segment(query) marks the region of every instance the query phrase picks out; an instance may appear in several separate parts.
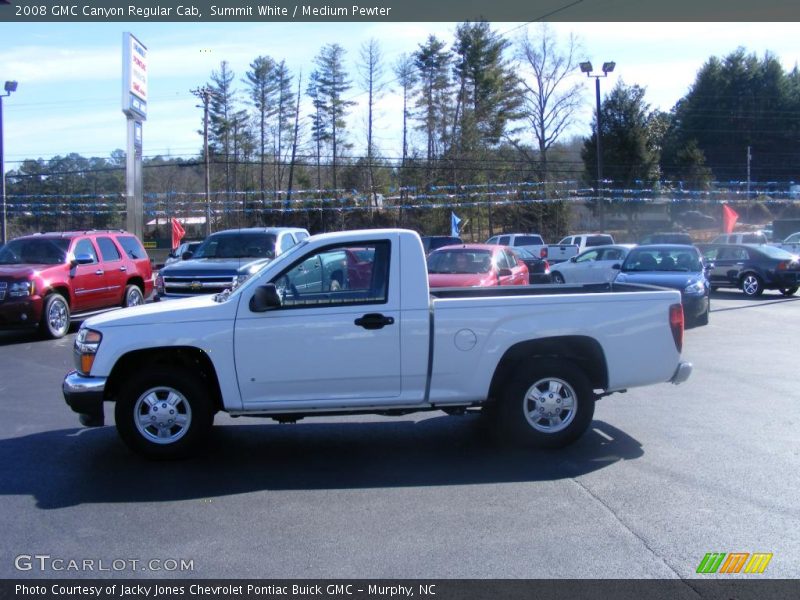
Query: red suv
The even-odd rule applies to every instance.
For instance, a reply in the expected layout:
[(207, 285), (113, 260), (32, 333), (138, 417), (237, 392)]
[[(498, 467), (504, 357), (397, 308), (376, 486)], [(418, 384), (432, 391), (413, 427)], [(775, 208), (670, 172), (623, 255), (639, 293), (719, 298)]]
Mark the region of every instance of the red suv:
[(16, 238), (0, 248), (0, 327), (38, 326), (46, 337), (57, 338), (64, 336), (69, 328), (71, 315), (78, 316), (118, 306), (127, 307), (141, 304), (152, 293), (153, 283), (151, 262), (140, 241), (132, 234), (121, 231), (87, 231), (83, 232), (45, 233)]

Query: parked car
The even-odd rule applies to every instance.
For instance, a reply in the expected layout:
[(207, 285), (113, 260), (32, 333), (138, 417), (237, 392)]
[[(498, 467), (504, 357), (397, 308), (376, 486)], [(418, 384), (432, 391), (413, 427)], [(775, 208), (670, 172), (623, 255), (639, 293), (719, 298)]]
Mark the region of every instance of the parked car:
[(775, 246), (748, 244), (709, 244), (700, 246), (705, 259), (713, 263), (709, 278), (711, 289), (722, 288), (739, 288), (748, 296), (753, 297), (761, 295), (765, 289), (779, 290), (784, 296), (791, 296), (796, 293), (800, 284), (800, 263), (797, 256)]
[(519, 247), (511, 250), (517, 257), (520, 260), (525, 264), (528, 269), (530, 284), (548, 284), (552, 282), (550, 267), (548, 260), (537, 257), (524, 248)]
[[(113, 402), (114, 422), (122, 440), (134, 451), (155, 460), (188, 456), (205, 444), (217, 412), (273, 418), (285, 423), (316, 415), (377, 413), (401, 415), (417, 411), (446, 410), (454, 414), (486, 406), (487, 428), (505, 439), (527, 446), (558, 448), (576, 441), (591, 424), (597, 397), (659, 382), (681, 383), (691, 376), (692, 365), (682, 360), (683, 320), (679, 294), (673, 290), (643, 290), (633, 285), (608, 290), (574, 289), (553, 295), (547, 286), (429, 289), (422, 245), (414, 232), (399, 230), (342, 231), (313, 237), (273, 261), (229, 295), (155, 304), (144, 310), (95, 317), (84, 323), (74, 342), (76, 368), (63, 379), (64, 400), (88, 427), (104, 424), (104, 402)], [(365, 288), (282, 297), (277, 288), (297, 266), (318, 256), (358, 247), (372, 249), (371, 277)], [(109, 450), (104, 440), (97, 451)], [(109, 469), (114, 456), (103, 460)]]
[(462, 239), (458, 237), (448, 236), (422, 236), (421, 239), (423, 244), (423, 248), (426, 254), (428, 254), (434, 250), (445, 246), (454, 245), (463, 243)]
[(615, 243), (613, 238), (610, 234), (592, 233), (583, 233), (565, 237), (558, 243), (561, 245), (577, 245), (579, 253), (591, 247), (600, 246), (612, 245)]
[(696, 229), (706, 229), (715, 227), (717, 224), (717, 220), (713, 217), (696, 210), (689, 210), (679, 214), (677, 220), (684, 227)]
[(629, 244), (601, 246), (591, 248), (550, 270), (553, 283), (610, 283), (616, 276), (618, 271), (613, 268), (614, 264), (618, 265), (622, 263), (630, 250), (635, 245)]
[(202, 243), (201, 241), (182, 242), (177, 248), (169, 253), (165, 261), (164, 266), (166, 266), (192, 257), (189, 256), (183, 257), (188, 253), (193, 254)]
[(10, 241), (0, 249), (0, 327), (38, 327), (45, 336), (59, 339), (68, 332), (70, 321), (105, 309), (143, 304), (153, 290), (153, 282), (151, 262), (140, 241), (132, 234), (122, 231), (86, 231), (82, 232), (48, 233), (25, 236)]
[(175, 298), (217, 293), (241, 283), (253, 273), (278, 256), (309, 236), (308, 231), (300, 228), (274, 227), (270, 228), (249, 228), (225, 230), (212, 234), (199, 246), (190, 259), (177, 262), (163, 268), (157, 278), (158, 299)]
[(578, 246), (570, 244), (561, 244), (547, 245), (539, 234), (512, 233), (494, 236), (487, 240), (485, 244), (507, 246), (514, 248), (524, 248), (534, 255), (547, 260), (551, 265), (556, 262), (567, 260), (578, 253)]
[(516, 285), (527, 285), (529, 281), (528, 270), (524, 262), (518, 261), (512, 250), (503, 246), (480, 244), (466, 244), (458, 246), (449, 246), (438, 249), (428, 255), (427, 261), (429, 286), (433, 288), (442, 287), (478, 287)]
[(694, 243), (690, 235), (684, 232), (655, 232), (647, 235), (638, 242), (639, 245), (662, 244), (668, 244), (691, 245)]
[(707, 270), (699, 250), (695, 246), (685, 245), (648, 245), (635, 247), (630, 250), (615, 279), (615, 283), (630, 283), (645, 284), (676, 289), (681, 292), (681, 301), (687, 326), (707, 325), (709, 321), (710, 305), (709, 293), (710, 287), (707, 278)]
[(754, 232), (744, 232), (738, 233), (722, 234), (714, 238), (711, 242), (713, 244), (768, 244), (768, 237), (761, 231), (756, 231)]
[(776, 246), (793, 254), (800, 254), (800, 232), (792, 234), (786, 238), (779, 244)]

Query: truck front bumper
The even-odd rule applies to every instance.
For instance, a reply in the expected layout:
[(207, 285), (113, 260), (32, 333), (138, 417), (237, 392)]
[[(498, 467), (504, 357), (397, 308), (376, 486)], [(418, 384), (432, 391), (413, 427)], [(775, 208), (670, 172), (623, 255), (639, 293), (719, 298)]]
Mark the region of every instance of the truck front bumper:
[(686, 381), (690, 376), (692, 372), (693, 368), (692, 363), (686, 362), (680, 362), (673, 376), (669, 381), (676, 385)]
[(66, 375), (62, 387), (63, 394), (67, 404), (74, 412), (78, 413), (81, 424), (88, 427), (100, 426), (104, 425), (104, 413), (103, 409), (104, 391), (107, 379), (103, 377), (87, 377), (74, 370)]

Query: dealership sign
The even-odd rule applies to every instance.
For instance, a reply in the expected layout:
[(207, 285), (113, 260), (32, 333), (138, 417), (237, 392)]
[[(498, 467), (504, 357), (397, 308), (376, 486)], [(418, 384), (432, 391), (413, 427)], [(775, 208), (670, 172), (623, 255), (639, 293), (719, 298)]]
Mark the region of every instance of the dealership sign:
[(147, 107), (147, 93), (148, 69), (147, 48), (130, 33), (123, 33), (123, 84), (122, 107), (123, 112), (130, 117), (142, 120), (146, 119)]

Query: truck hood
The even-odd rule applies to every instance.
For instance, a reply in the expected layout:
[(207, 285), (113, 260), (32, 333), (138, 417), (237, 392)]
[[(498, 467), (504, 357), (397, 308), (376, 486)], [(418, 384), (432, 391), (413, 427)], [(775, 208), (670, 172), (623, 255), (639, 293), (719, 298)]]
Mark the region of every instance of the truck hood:
[(63, 265), (43, 264), (0, 264), (0, 278), (29, 279), (35, 274), (54, 268), (63, 267)]
[(191, 259), (177, 262), (164, 267), (160, 272), (162, 276), (183, 276), (187, 277), (207, 275), (230, 275), (249, 274), (259, 269), (272, 260), (268, 258), (259, 258), (246, 257), (242, 258), (207, 258)]
[(213, 295), (203, 295), (195, 297), (157, 302), (109, 312), (89, 318), (84, 323), (84, 327), (101, 329), (111, 327), (126, 326), (155, 325), (182, 322), (204, 321), (222, 318), (227, 318), (235, 312), (236, 299), (223, 302), (216, 302)]

